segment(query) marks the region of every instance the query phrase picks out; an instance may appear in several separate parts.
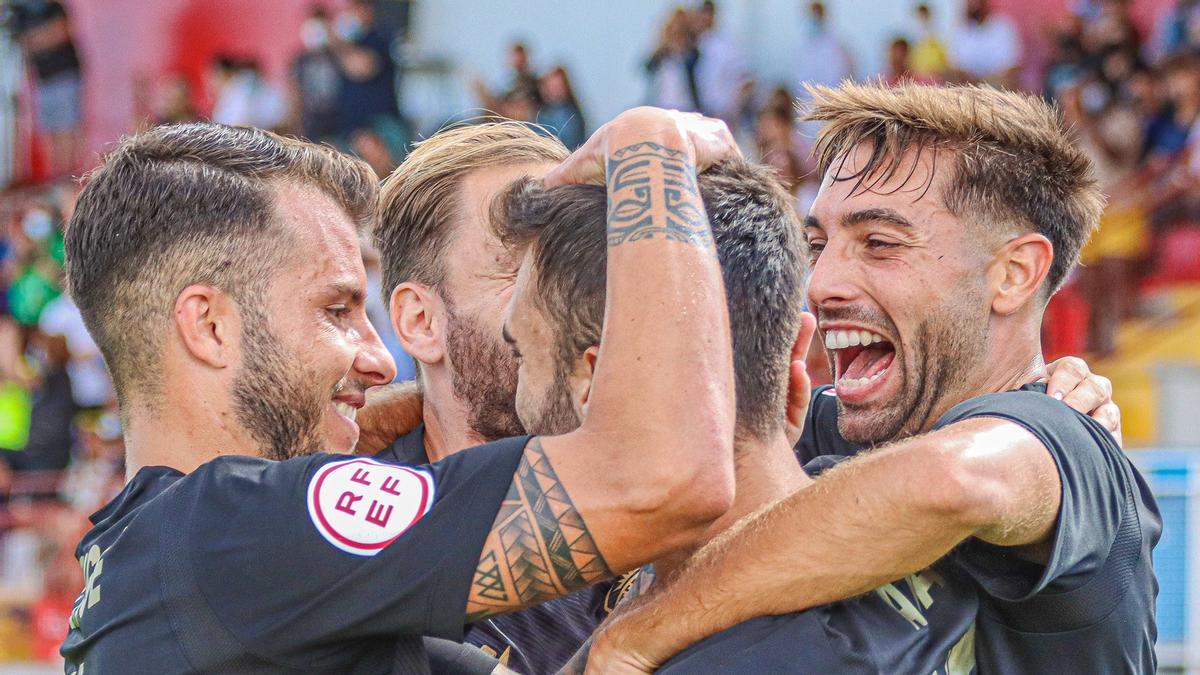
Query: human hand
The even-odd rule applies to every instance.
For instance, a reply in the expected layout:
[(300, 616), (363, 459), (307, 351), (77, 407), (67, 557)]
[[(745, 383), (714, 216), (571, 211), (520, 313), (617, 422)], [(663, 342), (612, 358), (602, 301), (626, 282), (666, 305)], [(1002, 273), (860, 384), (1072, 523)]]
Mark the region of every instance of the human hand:
[(606, 160), (611, 152), (636, 142), (654, 142), (668, 144), (673, 148), (686, 151), (698, 173), (708, 167), (730, 157), (741, 157), (741, 152), (724, 121), (705, 117), (697, 113), (687, 113), (650, 107), (638, 107), (624, 112), (595, 131), (584, 145), (571, 154), (565, 161), (545, 176), (544, 183), (547, 187), (569, 184), (602, 184), (605, 179)]

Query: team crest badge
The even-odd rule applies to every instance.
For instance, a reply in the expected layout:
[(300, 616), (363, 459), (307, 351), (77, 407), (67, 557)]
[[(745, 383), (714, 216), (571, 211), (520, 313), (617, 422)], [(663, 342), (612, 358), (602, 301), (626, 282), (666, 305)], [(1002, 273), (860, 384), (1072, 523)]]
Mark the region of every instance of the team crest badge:
[(310, 517), (317, 531), (333, 546), (347, 553), (369, 557), (375, 555), (398, 538), (428, 512), (434, 499), (434, 481), (429, 473), (421, 469), (384, 463), (368, 458), (355, 458), (326, 464), (319, 469), (310, 481), (307, 494), (307, 504)]

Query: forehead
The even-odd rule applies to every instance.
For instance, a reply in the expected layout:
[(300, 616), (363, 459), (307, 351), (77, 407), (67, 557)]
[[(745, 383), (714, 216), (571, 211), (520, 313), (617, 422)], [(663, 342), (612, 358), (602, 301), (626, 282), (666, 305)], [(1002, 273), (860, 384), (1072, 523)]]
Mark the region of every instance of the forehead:
[(488, 167), (469, 172), (464, 176), (457, 197), (456, 217), (452, 225), (449, 244), (444, 262), (452, 283), (464, 281), (473, 276), (487, 276), (510, 264), (502, 246), (491, 233), (491, 209), (494, 198), (503, 189), (517, 179), (528, 176), (539, 178), (552, 168), (555, 164), (535, 162)]
[(344, 209), (322, 191), (314, 187), (288, 183), (277, 187), (276, 212), (281, 224), (291, 236), (288, 246), (289, 269), (309, 281), (328, 281), (336, 277), (342, 281), (366, 282), (361, 256), (359, 235), (354, 223)]
[(863, 174), (873, 151), (871, 143), (862, 143), (834, 159), (823, 177), (819, 192), (809, 214), (825, 225), (832, 224), (851, 212), (882, 208), (893, 210), (918, 226), (937, 214), (953, 217), (944, 206), (942, 195), (952, 172), (953, 160), (948, 151), (907, 149), (901, 156), (894, 171), (889, 172), (885, 170), (890, 163), (886, 158), (880, 163), (884, 166), (874, 168), (869, 173)]

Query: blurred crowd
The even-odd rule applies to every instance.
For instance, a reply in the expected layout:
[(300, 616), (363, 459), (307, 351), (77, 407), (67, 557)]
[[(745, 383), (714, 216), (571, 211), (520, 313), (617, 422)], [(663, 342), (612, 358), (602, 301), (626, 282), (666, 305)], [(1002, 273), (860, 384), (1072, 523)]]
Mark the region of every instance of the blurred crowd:
[[(62, 293), (62, 233), (80, 187), (72, 178), (82, 171), (80, 89), (86, 70), (74, 47), (67, 11), (54, 0), (22, 0), (5, 19), (22, 51), (36, 98), (35, 125), (45, 144), (51, 182), (6, 188), (0, 197), (0, 659), (53, 659), (81, 576), (72, 551), (89, 515), (114, 494), (123, 482), (121, 426), (103, 363), (71, 300)], [(1043, 95), (1056, 100), (1095, 164), (1110, 202), (1099, 231), (1084, 252), (1084, 265), (1049, 309), (1047, 352), (1105, 355), (1114, 350), (1120, 320), (1156, 310), (1152, 290), (1179, 275), (1200, 279), (1200, 172), (1200, 0), (1178, 0), (1147, 35), (1136, 30), (1127, 0), (1076, 0), (1068, 21), (1042, 35), (1053, 56), (1042, 76)], [(846, 78), (879, 78), (888, 83), (982, 82), (1016, 88), (1027, 51), (1012, 18), (990, 10), (987, 0), (967, 0), (953, 30), (941, 35), (929, 5), (913, 4), (910, 20), (879, 46), (884, 72), (863, 72), (829, 18), (836, 5), (805, 4), (805, 29), (789, 82), (760, 80), (749, 66), (743, 46), (723, 25), (719, 5), (709, 1), (673, 9), (665, 17), (643, 65), (646, 104), (697, 111), (726, 120), (749, 155), (775, 168), (804, 213), (819, 184), (810, 155), (814, 129), (798, 120), (796, 102), (804, 100), (804, 84), (835, 84)], [(371, 0), (347, 0), (335, 11), (315, 5), (304, 21), (286, 88), (267, 78), (254, 54), (221, 54), (212, 59), (202, 84), (181, 76), (136, 84), (135, 106), (146, 125), (202, 119), (267, 128), (330, 143), (365, 159), (382, 178), (400, 162), (416, 134), (406, 119), (399, 84), (405, 68), (396, 34), (381, 24)], [(539, 67), (529, 45), (515, 41), (508, 49), (504, 83), (472, 83), (483, 115), (522, 120), (576, 148), (590, 130), (565, 66)], [(399, 361), (401, 378), (413, 377), (413, 366), (396, 343), (376, 292), (370, 314)], [(364, 249), (369, 274), (378, 283), (377, 257)], [(813, 367), (815, 381), (829, 377)]]

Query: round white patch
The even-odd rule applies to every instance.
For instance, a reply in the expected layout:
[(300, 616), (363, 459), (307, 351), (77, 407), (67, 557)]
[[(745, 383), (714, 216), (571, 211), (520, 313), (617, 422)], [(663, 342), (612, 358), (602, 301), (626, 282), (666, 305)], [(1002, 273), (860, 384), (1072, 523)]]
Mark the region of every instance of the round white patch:
[(425, 470), (384, 463), (368, 458), (355, 458), (326, 464), (317, 471), (310, 481), (307, 494), (307, 504), (311, 520), (319, 533), (332, 545), (345, 552), (362, 556), (373, 556), (394, 541), (428, 512), (434, 499), (434, 480)]

